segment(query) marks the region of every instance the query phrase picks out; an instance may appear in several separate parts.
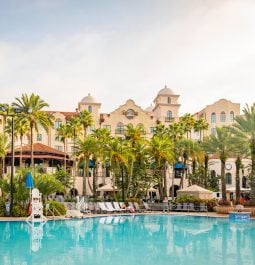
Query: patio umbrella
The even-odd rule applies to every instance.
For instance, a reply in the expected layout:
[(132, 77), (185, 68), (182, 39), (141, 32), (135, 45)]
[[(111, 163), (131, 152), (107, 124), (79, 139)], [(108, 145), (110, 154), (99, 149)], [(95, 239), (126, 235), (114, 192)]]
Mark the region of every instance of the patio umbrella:
[(33, 178), (31, 172), (28, 172), (26, 176), (26, 188), (33, 189), (34, 187)]

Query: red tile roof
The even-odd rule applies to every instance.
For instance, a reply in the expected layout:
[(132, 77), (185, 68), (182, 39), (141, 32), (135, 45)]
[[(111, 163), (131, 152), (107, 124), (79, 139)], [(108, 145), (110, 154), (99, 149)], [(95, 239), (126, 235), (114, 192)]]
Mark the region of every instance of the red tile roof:
[[(65, 153), (63, 152), (46, 145), (45, 145), (41, 143), (34, 143), (33, 145), (34, 153), (41, 154), (48, 154), (64, 156)], [(24, 153), (30, 153), (30, 145), (25, 145), (27, 146), (23, 146), (22, 151)], [(15, 152), (20, 152), (20, 148), (16, 148), (18, 149), (15, 149)]]

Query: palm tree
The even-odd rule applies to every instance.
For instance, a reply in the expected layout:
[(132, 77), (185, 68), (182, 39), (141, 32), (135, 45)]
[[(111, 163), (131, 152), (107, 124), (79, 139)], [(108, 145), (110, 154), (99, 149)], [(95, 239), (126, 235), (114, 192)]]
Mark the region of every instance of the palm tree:
[[(79, 138), (82, 129), (80, 120), (78, 116), (72, 116), (68, 122), (67, 125), (68, 129), (67, 127), (68, 132), (70, 132), (70, 136), (73, 140), (73, 178), (75, 177), (76, 173), (76, 144), (78, 138)], [(74, 180), (73, 183), (74, 185)]]
[[(76, 150), (78, 155), (82, 155), (83, 157), (83, 195), (86, 196), (87, 194), (86, 189), (87, 184), (86, 186), (87, 181), (86, 180), (88, 176), (89, 166), (89, 162), (91, 157), (98, 148), (97, 147), (97, 142), (95, 138), (91, 136), (90, 136), (85, 139), (79, 139), (77, 145), (77, 150)], [(88, 182), (90, 190), (93, 192), (94, 196), (96, 192), (95, 187), (93, 189), (91, 186), (89, 180)]]
[[(23, 142), (24, 136), (28, 134), (30, 129), (28, 120), (24, 117), (20, 117), (14, 116), (14, 136), (17, 137), (19, 136), (20, 142), (20, 161), (19, 163), (21, 168), (22, 166), (22, 157), (23, 151), (22, 153), (23, 146)], [(7, 124), (5, 128), (5, 132), (7, 132), (10, 136), (12, 133), (12, 123), (11, 119), (7, 119)]]
[(28, 121), (30, 129), (30, 139), (31, 161), (31, 167), (34, 167), (33, 141), (33, 134), (34, 130), (38, 131), (38, 126), (39, 124), (43, 127), (46, 132), (48, 132), (49, 128), (53, 126), (53, 116), (46, 112), (42, 110), (43, 108), (48, 107), (49, 107), (48, 103), (47, 103), (38, 96), (33, 93), (30, 96), (26, 94), (22, 94), (21, 98), (15, 98), (16, 102), (13, 103), (12, 106), (21, 109), (22, 113), (22, 115), (24, 115)]
[(234, 134), (237, 134), (240, 140), (244, 145), (248, 144), (249, 148), (249, 154), (251, 158), (251, 167), (250, 184), (251, 190), (250, 195), (250, 199), (252, 203), (255, 203), (255, 104), (253, 104), (250, 108), (247, 104), (243, 111), (244, 115), (235, 117), (235, 123), (232, 125)]
[[(122, 167), (127, 165), (128, 157), (131, 156), (127, 147), (125, 140), (117, 138), (112, 138), (106, 145), (106, 150), (107, 156), (110, 162), (110, 169), (112, 173), (111, 175), (112, 177), (112, 184), (114, 188), (117, 183), (117, 180), (118, 172), (120, 172)], [(113, 189), (115, 200), (117, 200), (116, 195), (116, 191), (117, 190)]]
[(94, 122), (93, 119), (92, 114), (88, 111), (86, 109), (82, 111), (79, 114), (79, 118), (81, 123), (83, 127), (84, 133), (84, 140), (86, 137), (88, 127), (92, 126)]
[(193, 129), (195, 122), (195, 120), (193, 116), (189, 113), (186, 114), (180, 118), (180, 123), (182, 126), (184, 131), (187, 135), (187, 138), (189, 138), (189, 134), (191, 139), (191, 130)]
[(2, 161), (2, 170), (1, 174), (2, 178), (4, 174), (5, 162), (5, 157), (7, 153), (10, 148), (10, 143), (8, 142), (8, 138), (6, 134), (2, 133), (0, 133), (0, 157)]
[(206, 130), (207, 130), (209, 125), (207, 121), (205, 119), (201, 118), (201, 119), (196, 120), (194, 124), (194, 130), (195, 132), (199, 132), (199, 139), (201, 143), (202, 140), (202, 136), (204, 136), (203, 134), (205, 129)]
[[(151, 139), (149, 148), (151, 153), (151, 155), (155, 165), (155, 169), (154, 169), (158, 179), (159, 190), (161, 199), (162, 199), (167, 196), (167, 186), (166, 174), (165, 170), (166, 164), (167, 161), (170, 165), (174, 160), (173, 144), (172, 142), (167, 135), (162, 136), (164, 137), (155, 136)], [(161, 173), (163, 170), (163, 181)]]
[(64, 172), (66, 172), (66, 155), (67, 149), (66, 151), (67, 145), (67, 139), (72, 136), (71, 135), (70, 126), (69, 126), (66, 124), (61, 124), (59, 128), (57, 128), (57, 134), (60, 138), (60, 141), (63, 142), (64, 148)]
[(216, 127), (216, 134), (213, 134), (206, 138), (203, 144), (205, 151), (211, 154), (216, 154), (219, 158), (221, 162), (221, 184), (222, 196), (223, 200), (226, 200), (226, 184), (225, 169), (225, 165), (227, 160), (234, 152), (234, 147), (231, 143), (231, 139), (232, 135), (228, 128), (226, 127), (221, 127), (223, 128)]

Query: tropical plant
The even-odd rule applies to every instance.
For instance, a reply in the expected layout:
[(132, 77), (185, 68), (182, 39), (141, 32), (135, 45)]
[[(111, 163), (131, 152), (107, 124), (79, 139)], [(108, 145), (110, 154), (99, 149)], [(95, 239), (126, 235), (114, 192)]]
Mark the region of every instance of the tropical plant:
[(250, 108), (247, 104), (246, 106), (243, 110), (244, 115), (235, 117), (235, 122), (232, 126), (233, 128), (232, 132), (237, 135), (238, 135), (240, 142), (247, 146), (248, 144), (248, 153), (251, 159), (251, 163), (250, 184), (251, 190), (250, 195), (250, 199), (251, 203), (255, 203), (255, 104), (253, 104)]
[(231, 139), (232, 135), (227, 127), (223, 127), (221, 128), (217, 127), (216, 129), (216, 133), (211, 135), (205, 139), (204, 143), (203, 141), (203, 146), (206, 152), (210, 154), (214, 154), (218, 156), (221, 162), (221, 185), (222, 197), (225, 201), (226, 199), (226, 184), (225, 169), (225, 165), (227, 160), (234, 152), (234, 147), (231, 143)]
[(93, 117), (91, 113), (85, 109), (83, 110), (79, 113), (79, 118), (81, 123), (83, 127), (84, 135), (84, 139), (86, 138), (87, 132), (88, 127), (92, 126), (94, 122), (93, 119)]
[(8, 138), (5, 133), (0, 133), (0, 151), (1, 165), (2, 169), (1, 172), (1, 176), (5, 175), (4, 174), (5, 162), (5, 157), (7, 153), (10, 148), (10, 143), (8, 142)]
[(22, 94), (21, 98), (15, 98), (16, 101), (12, 103), (12, 106), (21, 110), (22, 111), (22, 115), (24, 115), (28, 121), (30, 129), (30, 139), (31, 161), (31, 166), (33, 169), (34, 165), (34, 161), (33, 140), (33, 134), (34, 130), (38, 131), (38, 125), (40, 124), (47, 133), (49, 128), (53, 125), (53, 116), (43, 110), (43, 108), (48, 107), (49, 107), (48, 103), (47, 103), (38, 96), (33, 93), (30, 96), (26, 94)]
[(161, 200), (165, 197), (166, 197), (167, 191), (166, 168), (166, 162), (168, 162), (168, 164), (172, 164), (174, 160), (173, 144), (172, 142), (167, 135), (165, 135), (161, 137), (155, 136), (151, 139), (149, 148), (153, 162), (154, 162), (154, 173), (157, 177), (157, 179), (159, 187), (159, 191)]

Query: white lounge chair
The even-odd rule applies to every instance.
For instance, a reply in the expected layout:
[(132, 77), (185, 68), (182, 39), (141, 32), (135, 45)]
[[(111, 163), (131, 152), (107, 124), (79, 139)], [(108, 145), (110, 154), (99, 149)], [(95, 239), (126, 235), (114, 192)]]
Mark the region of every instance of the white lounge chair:
[(106, 207), (105, 203), (103, 202), (98, 202), (99, 207), (101, 211), (106, 213), (107, 212), (114, 212), (114, 210), (112, 210)]
[(113, 202), (114, 209), (117, 211), (122, 212), (127, 210), (124, 208), (120, 208), (120, 206), (118, 202)]

